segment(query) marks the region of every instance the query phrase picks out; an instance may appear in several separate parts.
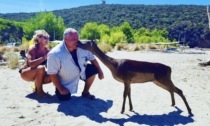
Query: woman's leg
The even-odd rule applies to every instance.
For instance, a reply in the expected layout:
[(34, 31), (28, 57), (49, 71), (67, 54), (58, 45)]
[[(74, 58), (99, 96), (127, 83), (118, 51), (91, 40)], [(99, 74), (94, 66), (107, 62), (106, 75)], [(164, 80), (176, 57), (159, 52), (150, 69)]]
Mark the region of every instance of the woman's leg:
[(46, 94), (43, 90), (43, 85), (42, 87), (43, 83), (43, 82), (45, 74), (45, 67), (41, 65), (37, 67), (36, 71), (35, 80), (34, 81), (36, 85), (36, 89), (38, 97), (45, 97), (46, 95)]
[(46, 76), (45, 67), (46, 66), (41, 65), (39, 66), (38, 67), (33, 69), (29, 68), (23, 69), (21, 75), (22, 78), (27, 81), (33, 81), (35, 82), (37, 95), (40, 97), (49, 97), (49, 95), (44, 92), (42, 87), (43, 83), (49, 83), (51, 82), (49, 78), (49, 77)]
[(21, 76), (22, 79), (26, 81), (34, 81), (36, 73), (36, 69), (32, 69), (29, 67), (25, 69), (22, 69)]

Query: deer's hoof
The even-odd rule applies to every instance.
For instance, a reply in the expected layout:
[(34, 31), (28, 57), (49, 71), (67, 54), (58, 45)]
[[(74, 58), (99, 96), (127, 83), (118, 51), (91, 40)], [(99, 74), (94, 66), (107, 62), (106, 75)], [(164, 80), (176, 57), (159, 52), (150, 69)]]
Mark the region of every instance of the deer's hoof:
[(190, 117), (194, 116), (194, 115), (191, 111), (191, 110), (188, 112)]

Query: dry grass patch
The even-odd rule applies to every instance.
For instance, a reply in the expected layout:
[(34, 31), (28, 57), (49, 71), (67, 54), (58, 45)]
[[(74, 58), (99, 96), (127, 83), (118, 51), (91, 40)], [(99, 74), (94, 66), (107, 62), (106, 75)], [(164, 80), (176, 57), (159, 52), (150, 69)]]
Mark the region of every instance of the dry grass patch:
[(23, 50), (27, 51), (29, 47), (29, 42), (26, 42), (24, 43), (18, 47), (20, 52), (22, 50)]
[(0, 53), (3, 55), (7, 50), (8, 49), (4, 46), (1, 46), (0, 49)]
[(104, 43), (99, 43), (98, 46), (101, 51), (105, 53), (110, 52), (111, 52), (113, 48), (112, 47), (111, 45)]
[(153, 44), (149, 44), (148, 47), (150, 49), (158, 49), (158, 46)]
[(114, 48), (116, 50), (128, 50), (128, 43), (117, 43)]
[(145, 50), (147, 48), (145, 44), (133, 43), (135, 44), (122, 43), (118, 43), (117, 45), (116, 43), (115, 50), (123, 50), (132, 51), (136, 51)]
[(127, 48), (128, 51), (136, 51), (143, 50), (145, 48), (140, 48), (140, 44), (135, 44), (137, 43), (133, 44), (129, 44)]
[(19, 63), (18, 60), (19, 58), (17, 54), (13, 53), (7, 53), (6, 56), (6, 60), (8, 64), (8, 67), (12, 69), (15, 69), (19, 67)]
[(9, 52), (19, 52), (19, 48), (17, 47), (8, 47), (7, 50)]

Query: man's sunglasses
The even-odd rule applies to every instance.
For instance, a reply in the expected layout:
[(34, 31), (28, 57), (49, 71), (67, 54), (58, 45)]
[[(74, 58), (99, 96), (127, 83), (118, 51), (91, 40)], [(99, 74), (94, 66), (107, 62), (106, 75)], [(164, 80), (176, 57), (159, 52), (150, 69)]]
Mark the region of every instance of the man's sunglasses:
[(45, 39), (50, 39), (48, 37), (44, 36), (39, 36), (39, 38), (43, 37)]

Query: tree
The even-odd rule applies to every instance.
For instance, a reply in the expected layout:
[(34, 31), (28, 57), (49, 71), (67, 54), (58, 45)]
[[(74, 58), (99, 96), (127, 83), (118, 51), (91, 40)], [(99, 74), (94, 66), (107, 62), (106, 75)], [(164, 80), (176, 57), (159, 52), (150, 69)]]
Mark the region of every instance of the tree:
[[(51, 41), (55, 39), (62, 39), (63, 37), (63, 32), (65, 28), (64, 23), (62, 18), (60, 17), (57, 18), (52, 12), (40, 12), (42, 13), (38, 13), (35, 18), (32, 18), (27, 21), (24, 28), (25, 32), (27, 32), (30, 36), (31, 38), (33, 35), (34, 31), (39, 29), (43, 29), (48, 32), (49, 36), (50, 34), (50, 39)], [(28, 40), (29, 40), (29, 36), (26, 36)], [(29, 28), (31, 29), (28, 29)]]
[(9, 42), (21, 42), (23, 35), (23, 30), (21, 26), (19, 25), (18, 24), (16, 21), (11, 21), (3, 19), (0, 18), (0, 39), (1, 37), (0, 41), (0, 44), (7, 44)]
[(124, 22), (120, 27), (121, 31), (123, 32), (126, 37), (126, 41), (129, 43), (134, 43), (133, 32), (133, 30), (128, 22)]
[(108, 41), (108, 43), (112, 45), (113, 46), (114, 46), (118, 43), (123, 42), (123, 40), (127, 39), (126, 38), (125, 34), (121, 31), (117, 31), (119, 32), (112, 32)]
[(110, 33), (110, 29), (107, 25), (103, 24), (100, 24), (97, 29), (99, 33), (100, 38), (99, 36), (100, 40), (101, 41), (102, 41), (102, 37), (106, 35), (108, 35), (109, 37)]
[(86, 23), (82, 29), (81, 28), (81, 33), (80, 34), (82, 39), (94, 40), (95, 39), (100, 39), (100, 34), (98, 30), (98, 27), (96, 22), (92, 22), (90, 23)]

